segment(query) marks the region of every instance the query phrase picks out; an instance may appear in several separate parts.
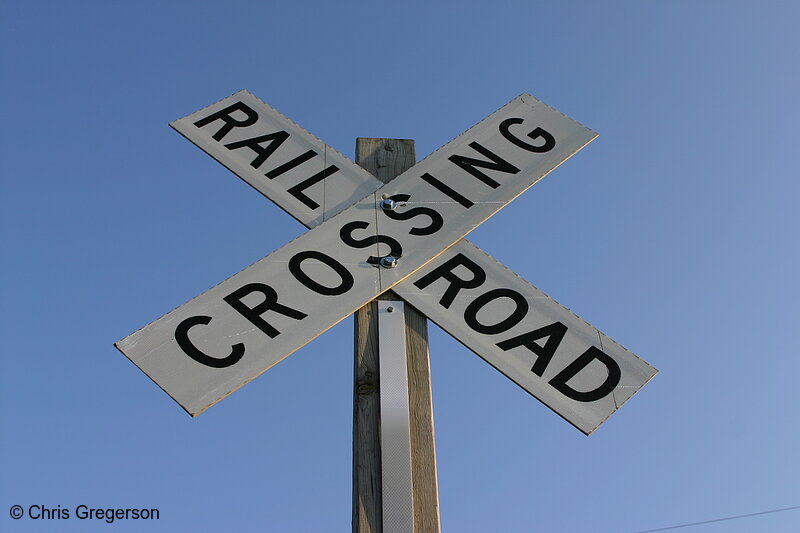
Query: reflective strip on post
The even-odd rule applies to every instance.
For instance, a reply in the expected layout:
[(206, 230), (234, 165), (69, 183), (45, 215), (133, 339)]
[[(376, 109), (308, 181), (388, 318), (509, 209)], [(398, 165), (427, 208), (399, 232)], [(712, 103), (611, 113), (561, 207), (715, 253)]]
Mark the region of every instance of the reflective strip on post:
[(405, 335), (404, 305), (402, 301), (392, 301), (380, 300), (378, 304), (378, 336), (380, 375), (380, 397), (383, 527), (383, 533), (414, 533), (414, 528), (410, 435), (407, 362)]

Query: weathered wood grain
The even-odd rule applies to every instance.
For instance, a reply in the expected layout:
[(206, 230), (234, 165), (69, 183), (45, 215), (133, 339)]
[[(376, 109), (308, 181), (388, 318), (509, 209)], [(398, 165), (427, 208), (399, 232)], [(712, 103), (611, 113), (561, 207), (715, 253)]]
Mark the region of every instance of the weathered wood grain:
[[(355, 313), (354, 420), (353, 433), (353, 533), (383, 533), (382, 522), (380, 420), (377, 304), (374, 300)], [(408, 366), (414, 518), (415, 533), (440, 533), (438, 490), (435, 455), (427, 326), (426, 317), (410, 306), (405, 306), (407, 358)], [(358, 138), (356, 148), (356, 162), (383, 182), (387, 182), (414, 165), (416, 160), (414, 140), (367, 138)], [(399, 299), (390, 291), (381, 295), (380, 299)]]

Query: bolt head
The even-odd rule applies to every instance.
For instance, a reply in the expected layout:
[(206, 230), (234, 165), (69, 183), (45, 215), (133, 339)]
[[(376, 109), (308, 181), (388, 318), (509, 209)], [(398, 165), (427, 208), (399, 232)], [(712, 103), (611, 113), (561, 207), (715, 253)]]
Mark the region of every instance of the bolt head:
[(395, 201), (390, 198), (384, 198), (380, 203), (381, 208), (388, 211), (392, 211), (396, 209), (397, 205)]
[(397, 266), (398, 262), (396, 258), (392, 256), (386, 256), (382, 258), (381, 259), (380, 263), (382, 267), (389, 269), (394, 268)]

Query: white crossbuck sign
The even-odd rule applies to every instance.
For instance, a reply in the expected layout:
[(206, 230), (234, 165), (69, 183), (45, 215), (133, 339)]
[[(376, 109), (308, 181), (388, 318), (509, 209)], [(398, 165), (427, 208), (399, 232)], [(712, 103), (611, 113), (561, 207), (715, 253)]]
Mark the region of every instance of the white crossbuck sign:
[(172, 127), (311, 229), (259, 261), (117, 343), (118, 348), (194, 417), (384, 292), (390, 289), (584, 433), (591, 433), (655, 375), (658, 371), (494, 260), (463, 237), (596, 137), (594, 132), (529, 95), (521, 95), (386, 185), (247, 91), (242, 91), (172, 123)]

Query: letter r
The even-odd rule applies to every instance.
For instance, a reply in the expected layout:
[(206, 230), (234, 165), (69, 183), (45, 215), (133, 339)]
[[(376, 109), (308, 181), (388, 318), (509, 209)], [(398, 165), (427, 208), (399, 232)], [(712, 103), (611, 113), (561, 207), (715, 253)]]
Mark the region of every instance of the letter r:
[[(220, 141), (235, 127), (246, 127), (252, 125), (258, 120), (258, 116), (257, 112), (248, 106), (244, 102), (240, 101), (195, 122), (193, 123), (196, 127), (200, 128), (218, 120), (223, 120), (224, 124), (212, 137), (215, 140)], [(231, 116), (236, 110), (246, 114), (246, 118), (240, 120)]]

